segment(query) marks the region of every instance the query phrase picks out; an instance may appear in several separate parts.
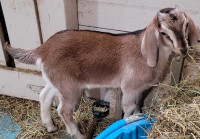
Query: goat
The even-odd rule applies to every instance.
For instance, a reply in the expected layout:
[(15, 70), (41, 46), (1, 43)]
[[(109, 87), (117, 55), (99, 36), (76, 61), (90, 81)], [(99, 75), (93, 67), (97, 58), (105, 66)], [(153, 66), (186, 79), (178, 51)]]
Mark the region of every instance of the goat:
[(50, 108), (52, 100), (55, 96), (59, 100), (58, 109), (58, 114), (66, 125), (68, 133), (76, 138), (83, 138), (83, 135), (79, 131), (72, 117), (73, 110), (79, 101), (81, 96), (81, 92), (83, 88), (98, 87), (111, 87), (116, 88), (120, 87), (123, 93), (122, 101), (122, 105), (124, 113), (124, 119), (134, 113), (139, 113), (142, 94), (143, 91), (149, 88), (154, 84), (158, 82), (163, 73), (167, 67), (168, 59), (172, 52), (183, 55), (187, 54), (188, 43), (191, 45), (197, 45), (198, 34), (195, 24), (187, 14), (178, 8), (166, 8), (159, 11), (157, 14), (146, 28), (142, 30), (134, 32), (122, 34), (113, 34), (93, 31), (81, 30), (83, 31), (73, 30), (61, 31), (49, 38), (46, 42), (36, 49), (30, 50), (26, 50), (18, 48), (6, 47), (5, 48), (13, 58), (21, 62), (29, 64), (35, 64), (41, 67), (42, 75), (46, 85), (42, 91), (40, 96), (42, 121), (49, 132), (56, 130), (51, 118)]

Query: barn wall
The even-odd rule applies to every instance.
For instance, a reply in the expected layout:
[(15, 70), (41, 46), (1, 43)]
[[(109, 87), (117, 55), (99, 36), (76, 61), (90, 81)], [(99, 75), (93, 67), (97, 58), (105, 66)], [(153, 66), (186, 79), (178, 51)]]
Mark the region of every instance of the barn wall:
[(179, 5), (181, 9), (182, 9), (191, 16), (195, 23), (199, 26), (200, 26), (200, 1), (198, 0), (188, 1), (190, 0), (78, 0), (78, 8), (79, 28), (81, 29), (85, 29), (98, 30), (108, 32), (112, 32), (117, 33), (123, 31), (134, 31), (136, 30), (145, 28), (152, 19), (161, 8), (170, 7), (174, 7), (176, 3), (178, 5)]
[[(4, 15), (9, 38), (10, 40), (10, 44), (14, 47), (26, 49), (33, 49), (39, 46), (51, 36), (55, 33), (61, 30), (70, 29), (78, 29), (77, 5), (75, 0), (0, 0)], [(4, 38), (0, 37), (0, 94), (2, 94), (35, 100), (38, 100), (39, 96), (38, 95), (44, 85), (41, 75), (34, 75), (35, 71), (39, 71), (40, 69), (33, 65), (28, 65), (20, 63), (15, 60), (16, 69), (6, 68), (5, 63), (5, 59), (3, 54), (2, 45), (3, 39)], [(0, 29), (0, 34), (4, 34), (3, 33)]]
[[(39, 11), (39, 15), (42, 33), (43, 40), (44, 42), (50, 37), (57, 32), (62, 30), (69, 29), (78, 29), (77, 10), (77, 6), (76, 1), (68, 0), (37, 0), (38, 9)], [(70, 14), (67, 13), (71, 12), (70, 13)]]
[[(1, 0), (2, 7), (8, 32), (10, 40), (10, 44), (14, 47), (22, 48), (27, 49), (32, 49), (41, 44), (37, 22), (37, 20), (35, 12), (33, 0)], [(36, 69), (35, 66), (26, 65), (21, 63), (16, 62), (16, 66), (18, 67), (32, 69)]]

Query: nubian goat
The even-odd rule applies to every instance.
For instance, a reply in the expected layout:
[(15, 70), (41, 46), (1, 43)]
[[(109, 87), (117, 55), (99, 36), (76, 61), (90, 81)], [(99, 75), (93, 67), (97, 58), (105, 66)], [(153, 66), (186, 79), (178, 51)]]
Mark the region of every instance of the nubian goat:
[(49, 132), (56, 130), (51, 118), (50, 107), (53, 97), (57, 97), (59, 101), (58, 112), (66, 126), (68, 133), (78, 139), (84, 137), (79, 131), (72, 117), (73, 110), (80, 99), (82, 90), (83, 88), (98, 87), (112, 87), (116, 88), (121, 87), (123, 94), (122, 101), (122, 105), (124, 112), (124, 118), (130, 116), (133, 112), (136, 113), (140, 110), (139, 106), (141, 102), (142, 92), (158, 82), (167, 65), (170, 54), (173, 52), (183, 55), (187, 54), (188, 45), (197, 45), (197, 30), (191, 18), (183, 11), (177, 8), (166, 8), (161, 10), (160, 10), (150, 23), (145, 29), (134, 32), (122, 34), (114, 34), (91, 31), (62, 31), (55, 34), (39, 47), (32, 50), (26, 50), (10, 47), (6, 47), (6, 50), (10, 53), (12, 57), (23, 63), (40, 65), (43, 77), (46, 83), (46, 85), (41, 94), (41, 111), (43, 123), (47, 128)]

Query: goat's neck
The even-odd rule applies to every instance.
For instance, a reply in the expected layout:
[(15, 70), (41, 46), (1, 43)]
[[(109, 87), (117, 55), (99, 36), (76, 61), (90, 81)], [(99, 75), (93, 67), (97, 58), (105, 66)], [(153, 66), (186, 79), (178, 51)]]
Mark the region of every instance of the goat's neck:
[(159, 56), (158, 60), (159, 58), (158, 63), (158, 68), (162, 70), (164, 70), (169, 62), (169, 58), (172, 53), (172, 51), (169, 47), (165, 46), (161, 46), (160, 48), (159, 46)]

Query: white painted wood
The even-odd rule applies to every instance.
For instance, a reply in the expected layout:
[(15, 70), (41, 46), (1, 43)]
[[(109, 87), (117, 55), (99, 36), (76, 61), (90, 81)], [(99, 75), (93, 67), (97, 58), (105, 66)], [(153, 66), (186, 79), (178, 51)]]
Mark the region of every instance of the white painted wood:
[(198, 0), (191, 1), (183, 0), (125, 0), (90, 0), (78, 0), (78, 9), (79, 25), (82, 26), (88, 26), (96, 28), (100, 28), (117, 30), (126, 31), (134, 31), (146, 27), (148, 24), (160, 9), (167, 7), (174, 7), (176, 3), (177, 4), (185, 11), (189, 14), (197, 25), (200, 26), (200, 1)]
[[(117, 30), (128, 31), (136, 31), (134, 30), (145, 28), (155, 14), (157, 10), (147, 9), (143, 9), (140, 7), (132, 6), (132, 5), (114, 4), (92, 2), (90, 2), (83, 0), (79, 0), (78, 6), (79, 16), (79, 24), (81, 25), (97, 27), (101, 28)], [(142, 18), (142, 15), (145, 15), (145, 18)], [(139, 14), (141, 18), (137, 18)]]
[(40, 75), (36, 75), (30, 72), (29, 73), (20, 71), (17, 71), (17, 69), (13, 70), (8, 70), (12, 68), (2, 68), (2, 66), (0, 66), (0, 94), (1, 94), (18, 97), (21, 98), (29, 99), (39, 101), (39, 94), (44, 85), (45, 85), (41, 76)]
[[(34, 5), (33, 0), (1, 0), (2, 7), (8, 32), (11, 45), (14, 47), (22, 48), (27, 49), (31, 49), (35, 48), (41, 44), (40, 39), (37, 21)], [(38, 69), (34, 66), (30, 66), (23, 64), (16, 63), (16, 67), (26, 68), (31, 69)]]
[(44, 43), (49, 37), (50, 37), (57, 32), (62, 30), (71, 29), (78, 29), (78, 25), (77, 10), (76, 1), (68, 0), (37, 0), (37, 2), (39, 14), (41, 26), (42, 35)]
[(1, 48), (2, 48), (1, 39), (0, 41), (0, 65), (6, 65), (6, 64), (3, 51)]
[(65, 9), (66, 19), (67, 29), (78, 29), (78, 12), (77, 1), (75, 0), (64, 0)]
[(132, 5), (142, 7), (146, 7), (159, 8), (170, 7), (174, 7), (176, 3), (178, 5), (183, 9), (186, 10), (199, 11), (199, 4), (198, 6), (199, 0), (192, 0), (194, 1), (186, 0), (86, 0), (89, 2), (108, 3), (106, 4), (115, 4)]

